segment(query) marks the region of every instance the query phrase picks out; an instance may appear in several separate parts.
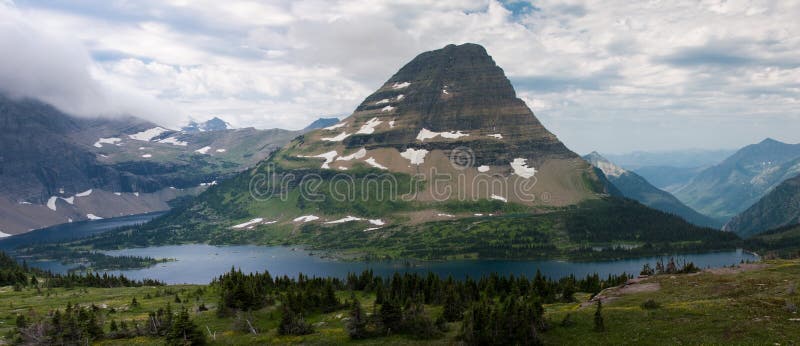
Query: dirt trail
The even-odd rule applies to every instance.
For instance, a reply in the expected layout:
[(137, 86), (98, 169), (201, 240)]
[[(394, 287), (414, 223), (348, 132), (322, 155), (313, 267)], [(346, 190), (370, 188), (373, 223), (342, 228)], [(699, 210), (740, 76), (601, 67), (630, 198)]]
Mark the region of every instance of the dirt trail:
[(767, 264), (761, 263), (744, 263), (733, 267), (711, 268), (703, 270), (701, 273), (709, 273), (717, 275), (732, 274), (737, 274), (743, 272), (757, 270), (767, 267)]
[(660, 283), (656, 282), (648, 282), (648, 277), (641, 277), (628, 280), (624, 285), (612, 287), (603, 290), (587, 302), (581, 303), (580, 308), (584, 308), (596, 305), (598, 300), (602, 301), (605, 304), (613, 301), (625, 295), (630, 294), (646, 292), (654, 292), (660, 290)]

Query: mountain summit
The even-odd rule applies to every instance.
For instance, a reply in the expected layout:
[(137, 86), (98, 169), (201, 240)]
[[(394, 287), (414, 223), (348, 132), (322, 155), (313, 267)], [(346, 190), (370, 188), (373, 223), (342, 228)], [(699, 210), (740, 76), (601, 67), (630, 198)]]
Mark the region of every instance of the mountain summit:
[[(407, 64), (360, 104), (352, 115), (339, 123), (308, 134), (292, 143), (276, 155), (272, 162), (283, 168), (319, 168), (341, 172), (362, 166), (397, 173), (423, 175), (430, 183), (436, 174), (459, 175), (467, 181), (481, 180), (486, 184), (493, 184), (502, 178), (509, 188), (524, 179), (530, 186), (524, 198), (508, 188), (496, 191), (477, 190), (480, 183), (457, 186), (449, 184), (451, 190), (478, 198), (502, 200), (527, 204), (570, 205), (595, 196), (595, 186), (603, 186), (589, 165), (570, 150), (542, 125), (522, 100), (517, 98), (511, 83), (482, 46), (472, 44), (453, 45), (421, 54)], [(430, 188), (417, 195), (417, 200), (441, 200)]]

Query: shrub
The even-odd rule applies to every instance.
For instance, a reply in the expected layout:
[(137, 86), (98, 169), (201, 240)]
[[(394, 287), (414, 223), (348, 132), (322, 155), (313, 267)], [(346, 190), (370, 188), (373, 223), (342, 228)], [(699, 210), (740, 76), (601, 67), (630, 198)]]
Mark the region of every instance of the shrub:
[(660, 308), (660, 304), (654, 300), (652, 299), (648, 299), (648, 300), (644, 302), (641, 304), (641, 308), (647, 310), (657, 309)]

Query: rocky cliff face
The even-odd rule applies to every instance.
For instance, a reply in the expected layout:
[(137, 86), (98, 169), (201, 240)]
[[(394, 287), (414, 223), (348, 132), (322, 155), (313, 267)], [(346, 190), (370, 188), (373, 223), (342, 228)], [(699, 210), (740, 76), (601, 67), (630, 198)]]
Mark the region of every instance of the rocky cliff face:
[[(468, 195), (530, 204), (571, 205), (602, 192), (602, 185), (589, 164), (567, 148), (539, 122), (523, 101), (517, 98), (511, 83), (482, 46), (472, 44), (450, 45), (441, 49), (421, 54), (404, 66), (383, 85), (360, 104), (352, 115), (337, 124), (308, 134), (292, 143), (278, 154), (274, 162), (286, 168), (320, 168), (343, 172), (362, 165), (392, 172), (425, 175), (431, 182), (435, 173), (464, 176), (467, 181), (483, 180), (488, 185), (505, 178), (509, 187), (521, 180), (532, 181), (534, 199), (524, 201), (509, 190), (491, 192), (470, 190), (473, 186), (450, 186), (455, 191), (463, 190)], [(419, 200), (435, 199), (429, 191), (419, 196)]]
[[(176, 227), (190, 229), (189, 222), (203, 228), (227, 227), (251, 229), (265, 223), (273, 227), (326, 226), (358, 221), (373, 231), (391, 225), (417, 224), (505, 211), (532, 212), (573, 205), (605, 195), (607, 184), (588, 163), (567, 148), (539, 122), (524, 102), (517, 97), (511, 83), (482, 46), (466, 44), (423, 53), (404, 66), (358, 106), (353, 114), (340, 122), (298, 137), (258, 167), (202, 194), (192, 205), (170, 217)], [(306, 178), (319, 179), (319, 184), (307, 184)], [(322, 197), (309, 196), (308, 186)]]

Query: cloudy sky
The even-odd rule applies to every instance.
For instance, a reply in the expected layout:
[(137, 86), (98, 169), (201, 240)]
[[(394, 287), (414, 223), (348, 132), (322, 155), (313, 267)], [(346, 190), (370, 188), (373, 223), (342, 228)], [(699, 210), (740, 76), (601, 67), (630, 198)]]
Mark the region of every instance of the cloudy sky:
[(331, 1), (309, 0), (266, 1), (110, 0), (60, 1), (0, 0), (0, 90), (15, 96), (39, 98), (71, 113), (89, 116), (131, 113), (173, 128), (192, 118), (202, 120), (217, 115), (240, 127), (299, 129), (319, 116), (347, 116), (357, 104), (418, 53), (453, 43), (475, 42), (484, 45), (511, 80), (520, 95), (534, 111), (539, 119), (571, 148), (579, 153), (694, 148), (734, 148), (770, 137), (795, 144), (800, 140), (800, 1), (632, 1), (625, 0), (545, 1)]

